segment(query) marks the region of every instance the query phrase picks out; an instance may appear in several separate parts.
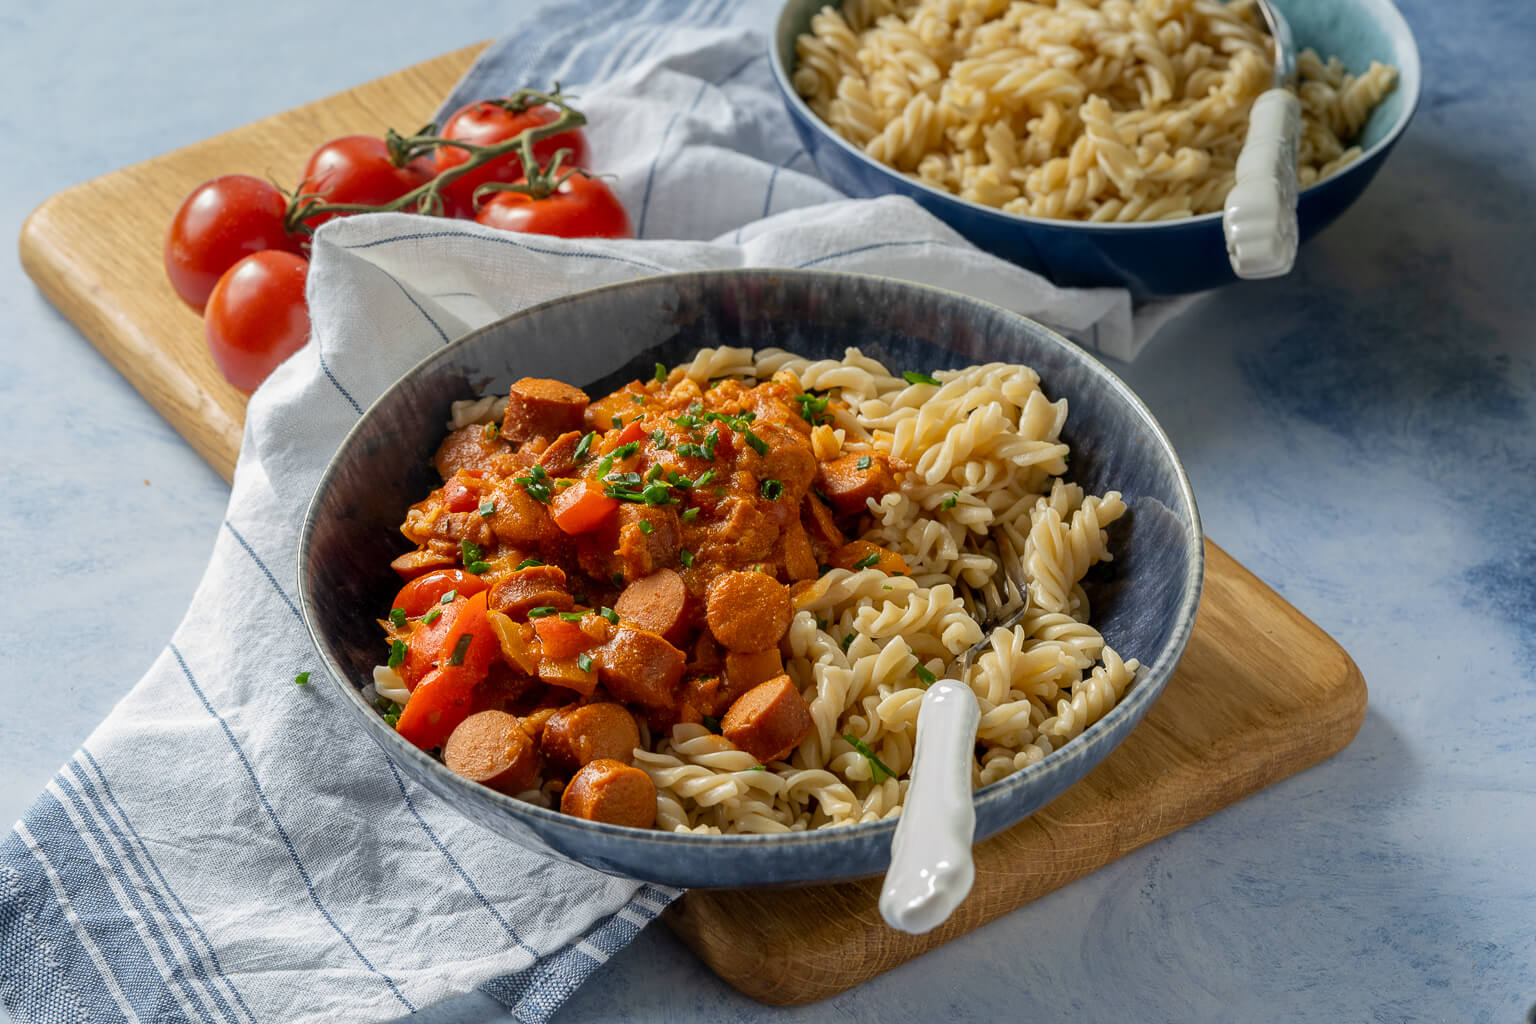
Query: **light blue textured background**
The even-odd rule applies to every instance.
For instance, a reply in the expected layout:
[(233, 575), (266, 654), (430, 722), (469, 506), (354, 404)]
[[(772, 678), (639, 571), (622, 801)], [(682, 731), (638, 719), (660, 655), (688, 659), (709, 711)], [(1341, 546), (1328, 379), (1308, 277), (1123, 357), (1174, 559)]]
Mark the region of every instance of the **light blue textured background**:
[[(1123, 373), (1165, 424), (1188, 466), (1210, 535), (1345, 644), (1371, 685), (1371, 707), (1359, 738), (1340, 756), (1133, 855), (972, 935), (821, 1005), (767, 1010), (722, 985), (662, 928), (651, 929), (571, 1000), (560, 1020), (1213, 1020), (1245, 1019), (1516, 1021), (1536, 999), (1536, 437), (1536, 60), (1536, 7), (1525, 0), (1404, 1), (1425, 59), (1425, 97), (1415, 123), (1364, 200), (1303, 253), (1292, 277), (1210, 294)], [(0, 277), (0, 534), (6, 615), (0, 629), (0, 818), (10, 822), (158, 653), (182, 614), (213, 544), (228, 488), (29, 283), (11, 254)], [(59, 189), (496, 33), (513, 15), (501, 4), (353, 4), (350, 18), (309, 4), (215, 5), (178, 3), (11, 5), (0, 15), (0, 127), (10, 144), (0, 170), (0, 223), (14, 239), (27, 212)], [(480, 996), (422, 1014), (433, 1022), (499, 1019), (497, 1005)]]

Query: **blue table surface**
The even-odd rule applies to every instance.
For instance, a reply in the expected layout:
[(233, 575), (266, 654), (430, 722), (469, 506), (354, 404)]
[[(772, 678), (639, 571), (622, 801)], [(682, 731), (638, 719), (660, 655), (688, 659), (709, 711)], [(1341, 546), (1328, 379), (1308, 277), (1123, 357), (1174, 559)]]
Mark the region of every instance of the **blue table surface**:
[[(1302, 254), (1292, 276), (1208, 294), (1122, 373), (1167, 427), (1189, 470), (1209, 535), (1339, 640), (1361, 666), (1372, 694), (1363, 730), (1340, 755), (1131, 855), (1048, 897), (831, 1001), (792, 1009), (765, 1008), (724, 986), (662, 927), (651, 928), (571, 999), (559, 1020), (1123, 1020), (1520, 1021), (1536, 999), (1536, 323), (1536, 5), (1524, 0), (1402, 0), (1423, 52), (1425, 91), (1415, 123), (1364, 199)], [(220, 478), (39, 293), (10, 254), (0, 278), (0, 396), (0, 536), (5, 560), (0, 687), (0, 819), (11, 821), (150, 664), (183, 614), (212, 547), (229, 491)], [(32, 208), (60, 189), (497, 33), (509, 11), (485, 0), (421, 9), (403, 0), (351, 3), (351, 18), (295, 2), (223, 5), (166, 0), (153, 4), (13, 4), (1, 15), (0, 128), (10, 141), (0, 172), (0, 223), (13, 239)], [(503, 1019), (497, 1003), (477, 995), (420, 1014), (432, 1022)]]

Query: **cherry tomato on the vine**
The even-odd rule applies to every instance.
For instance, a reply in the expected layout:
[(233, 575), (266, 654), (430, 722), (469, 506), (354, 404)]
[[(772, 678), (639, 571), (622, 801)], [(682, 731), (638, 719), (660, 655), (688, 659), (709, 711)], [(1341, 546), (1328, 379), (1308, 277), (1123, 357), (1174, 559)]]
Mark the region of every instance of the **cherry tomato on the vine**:
[[(440, 136), (475, 145), (489, 145), (512, 138), (529, 128), (535, 128), (557, 121), (561, 112), (549, 106), (533, 107), (520, 113), (513, 113), (496, 104), (482, 101), (466, 105), (454, 114), (443, 127)], [(472, 198), (476, 187), (491, 182), (516, 182), (524, 176), (524, 169), (516, 152), (492, 160), (443, 187), (442, 193), (452, 215), (472, 218), (475, 214)], [(587, 167), (586, 137), (577, 127), (534, 143), (533, 153), (540, 166), (546, 166), (558, 150), (565, 148), (572, 150), (562, 163), (563, 167)], [(469, 160), (469, 152), (458, 147), (439, 145), (434, 153), (433, 161), (438, 174), (456, 167)]]
[(252, 254), (237, 262), (218, 282), (208, 300), (205, 315), (205, 333), (210, 352), (228, 381), (242, 392), (251, 393), (275, 367), (306, 343), (311, 326), (305, 299), (305, 284), (309, 261), (292, 253), (269, 250)]
[(164, 264), (174, 290), (188, 305), (201, 312), (220, 277), (239, 260), (253, 253), (269, 250), (297, 252), (301, 241), (283, 230), (287, 200), (273, 184), (250, 175), (232, 174), (215, 178), (198, 186), (184, 201), (172, 220), (164, 246)]
[[(435, 174), (432, 162), (426, 157), (419, 157), (402, 166), (394, 164), (385, 140), (373, 136), (351, 135), (334, 139), (324, 144), (311, 155), (303, 170), (302, 195), (316, 195), (327, 203), (377, 205), (387, 204), (429, 180)], [(312, 230), (338, 214), (319, 214), (304, 221)]]
[(633, 233), (627, 213), (607, 185), (601, 180), (578, 173), (570, 176), (549, 196), (537, 200), (521, 193), (504, 191), (495, 193), (484, 201), (475, 219), (479, 223), (501, 229), (567, 237), (631, 238)]

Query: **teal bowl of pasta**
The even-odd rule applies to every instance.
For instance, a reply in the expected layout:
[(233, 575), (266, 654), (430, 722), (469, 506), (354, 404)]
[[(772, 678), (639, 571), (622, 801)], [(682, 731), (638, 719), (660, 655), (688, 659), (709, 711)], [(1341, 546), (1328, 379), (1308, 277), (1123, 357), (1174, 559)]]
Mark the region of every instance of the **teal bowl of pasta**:
[[(1137, 299), (1191, 293), (1233, 282), (1220, 214), (1253, 99), (1271, 85), (1271, 45), (1251, 4), (1182, 0), (1110, 1), (1061, 10), (1044, 3), (997, 5), (992, 15), (940, 0), (789, 0), (781, 10), (768, 55), (787, 110), (809, 155), (828, 182), (853, 197), (905, 194), (981, 248), (1068, 286), (1126, 286)], [(1408, 125), (1420, 96), (1420, 60), (1411, 30), (1390, 0), (1274, 0), (1289, 21), (1298, 47), (1303, 128), (1298, 157), (1300, 240), (1304, 243), (1338, 218), (1363, 193)]]
[[(536, 305), (456, 340), (420, 363), (365, 412), (322, 475), (300, 536), (299, 604), (348, 726), (366, 731), (405, 773), (473, 821), (529, 848), (565, 856), (608, 872), (687, 888), (786, 885), (868, 876), (884, 870), (909, 783), (917, 716), (926, 687), (984, 635), (962, 598), (965, 588), (992, 575), (997, 536), (1006, 533), (1030, 576), (1032, 610), (1016, 627), (996, 633), (967, 676), (982, 710), (972, 781), (978, 841), (1013, 826), (1056, 798), (1112, 753), (1153, 707), (1176, 667), (1193, 626), (1203, 580), (1204, 546), (1192, 490), (1167, 436), (1135, 394), (1085, 351), (1040, 325), (994, 305), (936, 288), (857, 274), (765, 269), (649, 276)], [(632, 761), (655, 786), (654, 828), (562, 814), (561, 781), (549, 775), (525, 792), (506, 793), (451, 771), (444, 759), (417, 747), (390, 722), (379, 663), (391, 649), (379, 625), (401, 583), (390, 563), (405, 551), (400, 525), (423, 495), (445, 485), (434, 461), (452, 422), (474, 439), (482, 427), (465, 408), (488, 407), (518, 379), (548, 377), (582, 388), (593, 400), (636, 382), (734, 402), (742, 381), (789, 389), (793, 377), (818, 458), (889, 463), (901, 477), (877, 501), (873, 494), (839, 521), (859, 542), (876, 545), (903, 558), (904, 567), (850, 560), (844, 567), (815, 564), (793, 576), (794, 612), (769, 659), (780, 659), (812, 721), (783, 754), (762, 762), (724, 735), (730, 724), (648, 722)], [(700, 557), (689, 556), (680, 572), (699, 572), (710, 543), (694, 544), (688, 530), (716, 531), (730, 549), (747, 546), (734, 520), (699, 515), (682, 536)], [(509, 558), (494, 527), (474, 557)], [(785, 424), (764, 409), (753, 422), (762, 440)], [(759, 570), (780, 578), (772, 537)]]

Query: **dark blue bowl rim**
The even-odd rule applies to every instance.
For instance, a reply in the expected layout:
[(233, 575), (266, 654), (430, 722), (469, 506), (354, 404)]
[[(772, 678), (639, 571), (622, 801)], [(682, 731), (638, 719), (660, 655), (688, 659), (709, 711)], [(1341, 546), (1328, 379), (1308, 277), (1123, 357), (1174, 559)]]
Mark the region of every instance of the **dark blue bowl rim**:
[(392, 757), (492, 805), (514, 818), (528, 818), (545, 826), (652, 846), (661, 852), (683, 848), (728, 850), (749, 845), (784, 849), (826, 846), (830, 851), (841, 841), (894, 832), (897, 818), (791, 833), (719, 835), (671, 832), (594, 822), (533, 805), (464, 779), (390, 729), (349, 681), (345, 670), (328, 653), (317, 626), (316, 611), (305, 570), (322, 500), (355, 441), (375, 413), (408, 381), (480, 337), (502, 330), (507, 323), (602, 294), (664, 287), (671, 283), (701, 283), (734, 278), (799, 279), (812, 286), (816, 280), (851, 278), (879, 281), (885, 286), (924, 292), (1014, 321), (1021, 330), (1085, 366), (1134, 413), (1174, 470), (1178, 494), (1190, 513), (1185, 525), (1192, 557), (1180, 585), (1183, 591), (1169, 639), (1152, 664), (1143, 664), (1130, 690), (1107, 714), (1067, 744), (1039, 762), (974, 792), (977, 816), (1039, 780), (1070, 772), (1073, 763), (1090, 756), (1108, 756), (1098, 749), (1106, 735), (1127, 719), (1134, 724), (1161, 694), (1188, 642), (1202, 591), (1205, 553), (1199, 514), (1187, 475), (1166, 433), (1140, 398), (1115, 374), (1079, 346), (1033, 320), (999, 306), (947, 289), (880, 276), (821, 270), (734, 268), (652, 275), (580, 291), (531, 306), (476, 329), (426, 356), (378, 396), (341, 442), (321, 476), (304, 516), (298, 547), (297, 592), (305, 628), (329, 678), (367, 724), (370, 736)]
[[(793, 86), (790, 70), (784, 66), (778, 46), (794, 3), (790, 0), (783, 5), (767, 44), (768, 60), (783, 101), (824, 139), (839, 147), (844, 153), (886, 177), (938, 200), (950, 202), (1000, 226), (1025, 224), (1054, 230), (1079, 230), (1106, 234), (1180, 228), (1219, 223), (1224, 214), (1220, 211), (1173, 220), (1126, 222), (1099, 222), (1037, 217), (1006, 212), (962, 197), (905, 174), (879, 162), (841, 136), (805, 103)], [(1414, 117), (1421, 98), (1421, 62), (1415, 38), (1406, 20), (1390, 0), (1355, 0), (1370, 9), (1393, 35), (1405, 41), (1407, 59), (1398, 64), (1398, 88), (1411, 87), (1412, 93), (1390, 130), (1340, 173), (1299, 190), (1298, 201), (1330, 185), (1352, 171), (1363, 167), (1392, 147)]]

